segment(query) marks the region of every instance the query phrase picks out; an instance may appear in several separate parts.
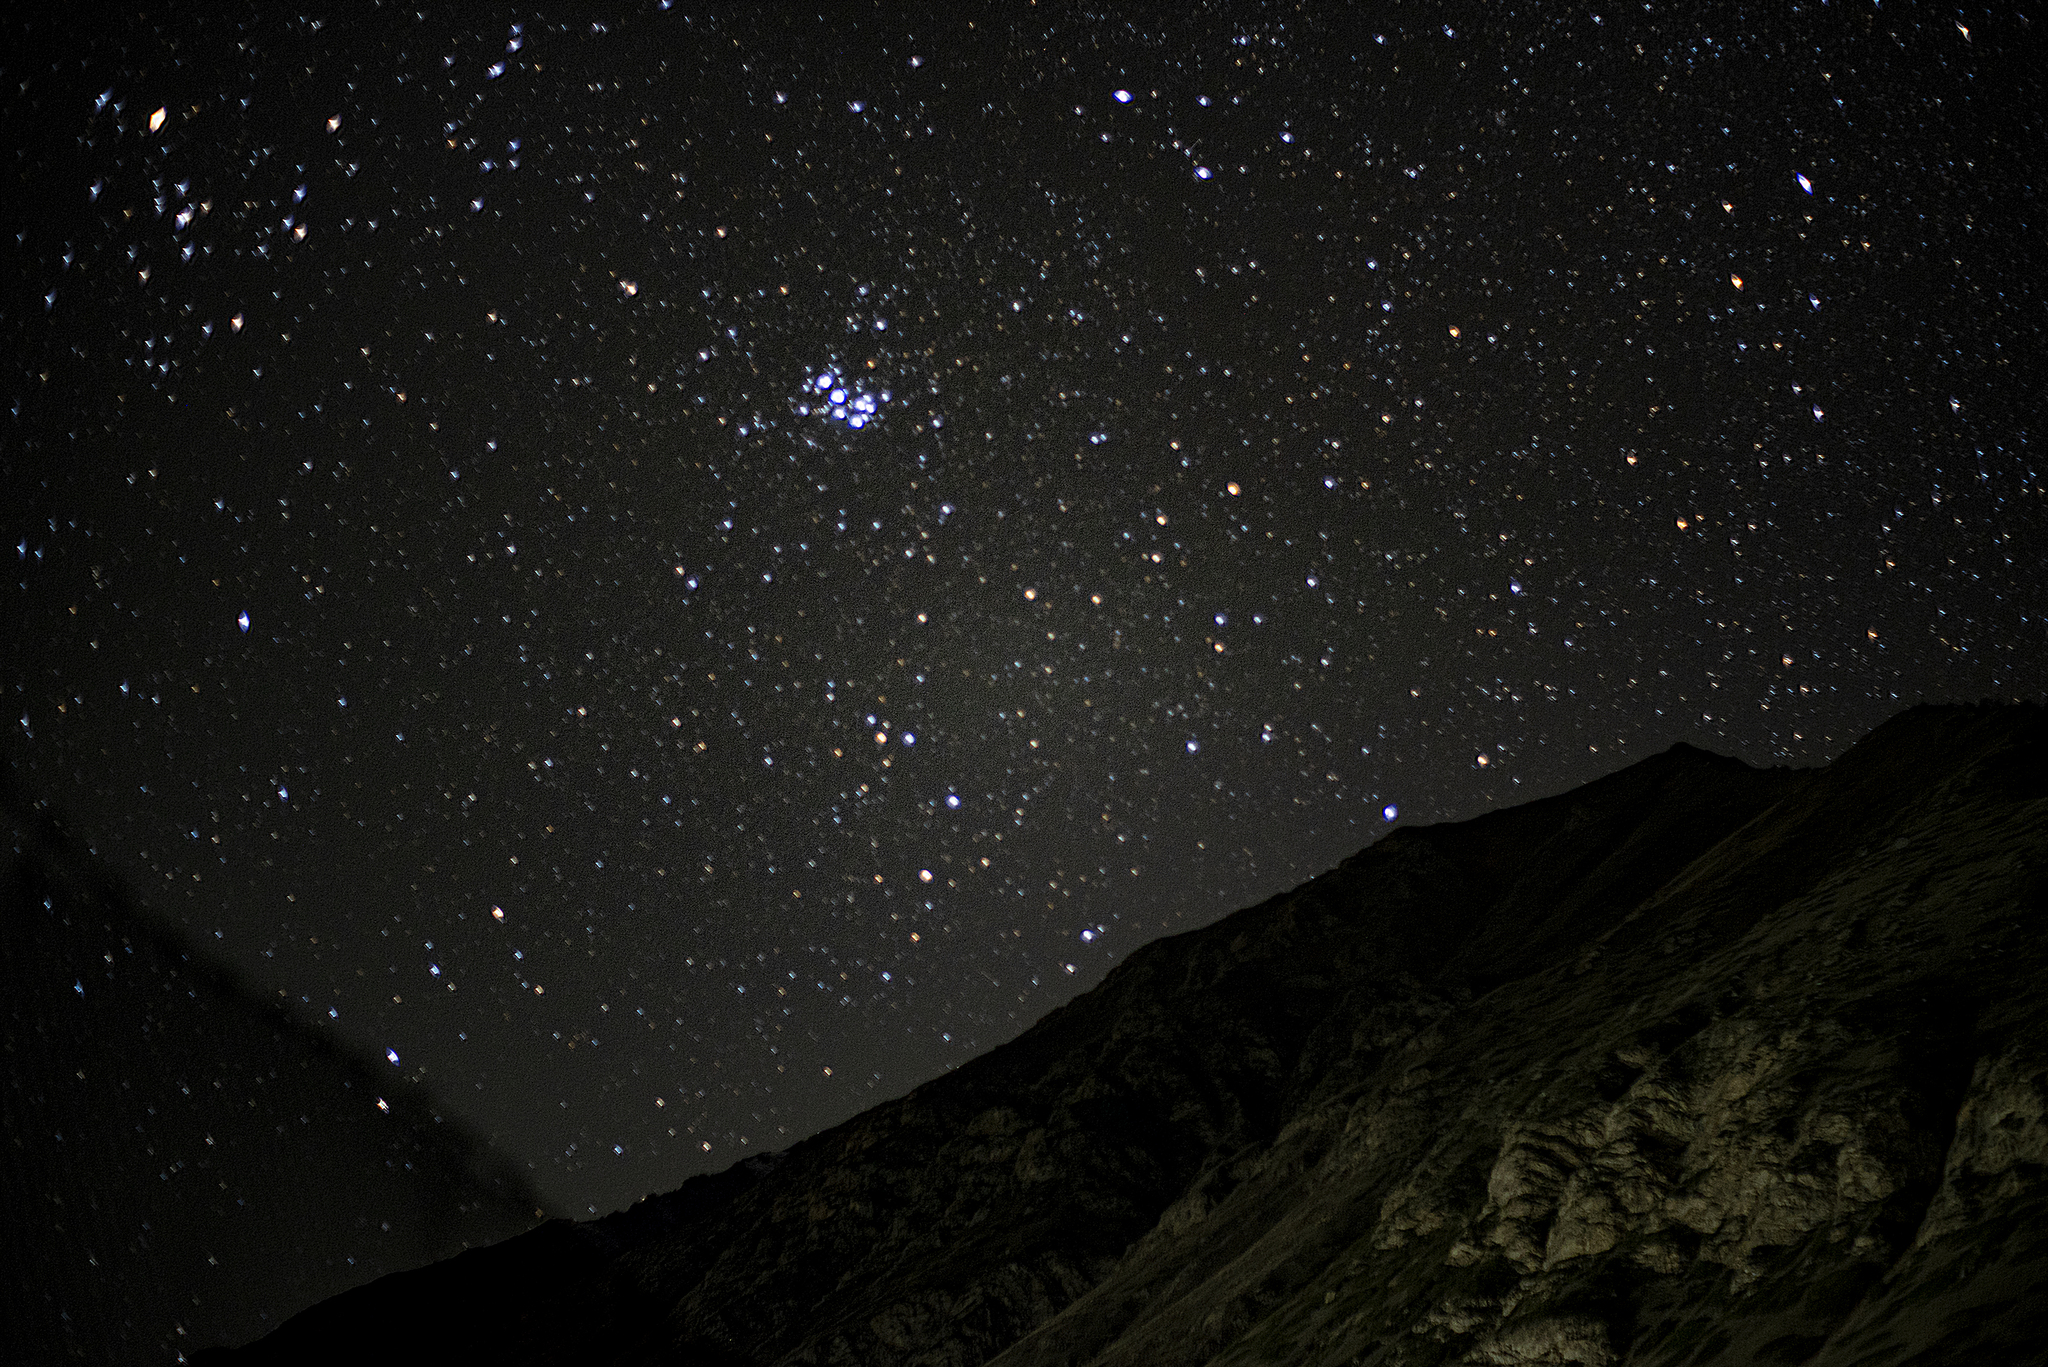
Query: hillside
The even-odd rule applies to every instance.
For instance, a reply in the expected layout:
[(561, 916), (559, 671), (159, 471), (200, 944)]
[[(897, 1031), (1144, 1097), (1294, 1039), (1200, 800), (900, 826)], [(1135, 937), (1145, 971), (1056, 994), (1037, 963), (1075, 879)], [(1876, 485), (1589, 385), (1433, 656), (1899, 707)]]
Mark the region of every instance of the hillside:
[(0, 1242), (0, 1280), (10, 1296), (0, 1317), (0, 1363), (173, 1362), (194, 1344), (247, 1341), (278, 1327), (280, 1307), (305, 1306), (365, 1280), (505, 1239), (532, 1225), (539, 1198), (522, 1173), (418, 1087), (374, 1068), (223, 963), (204, 943), (133, 897), (94, 852), (0, 773), (0, 1157), (0, 1223), (16, 1236)]
[(507, 1363), (946, 1364), (1633, 1364), (2048, 1362), (2048, 974), (2048, 719), (2038, 707), (1915, 708), (1824, 769), (1760, 771), (1683, 746), (1564, 795), (1454, 825), (1398, 830), (1318, 879), (1209, 927), (1144, 947), (1093, 991), (972, 1064), (811, 1139), (588, 1224), (561, 1223), (336, 1297), (220, 1363), (358, 1361), (396, 1349)]

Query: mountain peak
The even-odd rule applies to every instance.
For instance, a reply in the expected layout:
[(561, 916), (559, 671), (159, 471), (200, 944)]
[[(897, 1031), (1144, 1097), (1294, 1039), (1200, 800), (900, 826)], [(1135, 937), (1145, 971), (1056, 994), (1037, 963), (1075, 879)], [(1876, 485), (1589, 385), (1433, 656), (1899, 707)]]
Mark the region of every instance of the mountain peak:
[(1574, 791), (1455, 825), (1402, 829), (1291, 892), (1133, 953), (1107, 980), (999, 1050), (829, 1131), (588, 1225), (557, 1224), (318, 1305), (228, 1362), (355, 1360), (390, 1342), (516, 1362), (1155, 1364), (1692, 1363), (2042, 1360), (2048, 1280), (2048, 1013), (2037, 989), (2048, 960), (2048, 811), (2040, 708), (1913, 709), (1824, 769), (1759, 770), (1683, 745)]

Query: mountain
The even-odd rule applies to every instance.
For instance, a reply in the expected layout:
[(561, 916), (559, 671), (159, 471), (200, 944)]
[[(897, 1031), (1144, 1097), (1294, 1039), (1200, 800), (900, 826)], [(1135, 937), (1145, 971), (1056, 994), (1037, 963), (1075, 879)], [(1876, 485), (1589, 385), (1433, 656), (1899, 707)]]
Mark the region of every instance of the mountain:
[(26, 798), (0, 770), (0, 1225), (0, 1363), (173, 1362), (196, 1344), (245, 1342), (278, 1328), (281, 1307), (301, 1307), (380, 1275), (502, 1240), (532, 1225), (538, 1198), (524, 1176), (412, 1085), (341, 1048), (227, 967), (172, 921), (141, 904), (47, 810)]
[(1091, 991), (1004, 1047), (828, 1132), (588, 1224), (553, 1222), (506, 1242), (337, 1296), (217, 1364), (364, 1361), (392, 1351), (495, 1363), (888, 1364), (892, 1367), (1240, 1364), (1848, 1364), (2048, 1362), (2048, 717), (2039, 706), (1914, 708), (1823, 769), (1761, 771), (1683, 745), (1567, 794), (1450, 826), (1398, 829), (1324, 876), (1201, 930), (1146, 945)]

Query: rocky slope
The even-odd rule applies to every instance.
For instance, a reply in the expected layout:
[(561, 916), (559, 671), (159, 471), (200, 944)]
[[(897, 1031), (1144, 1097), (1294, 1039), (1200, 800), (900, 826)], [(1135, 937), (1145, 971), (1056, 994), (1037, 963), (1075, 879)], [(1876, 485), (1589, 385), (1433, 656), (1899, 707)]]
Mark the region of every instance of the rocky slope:
[(1682, 746), (1574, 792), (1453, 826), (1399, 830), (1323, 877), (1205, 929), (1145, 947), (1093, 991), (981, 1060), (811, 1140), (588, 1225), (559, 1224), (337, 1297), (225, 1362), (359, 1361), (398, 1346), (508, 1363), (880, 1364), (1039, 1367), (1073, 1364), (1848, 1364), (2048, 1362), (2048, 719), (2039, 708), (1916, 708), (1822, 771), (1759, 771)]

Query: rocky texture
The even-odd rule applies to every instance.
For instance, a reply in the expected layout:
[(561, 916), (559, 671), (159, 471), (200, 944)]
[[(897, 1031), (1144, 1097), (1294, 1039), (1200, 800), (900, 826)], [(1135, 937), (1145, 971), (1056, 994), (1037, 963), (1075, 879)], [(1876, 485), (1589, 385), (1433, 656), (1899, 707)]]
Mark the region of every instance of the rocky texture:
[(1146, 946), (1097, 989), (980, 1060), (823, 1135), (589, 1225), (559, 1225), (337, 1298), (232, 1361), (362, 1360), (392, 1342), (505, 1362), (1193, 1367), (1197, 1364), (1849, 1364), (2048, 1362), (2048, 975), (2048, 722), (2037, 708), (1927, 709), (1894, 720), (1826, 770), (1759, 771), (1682, 746), (1575, 792), (1453, 826), (1398, 830), (1327, 875), (1203, 930)]

